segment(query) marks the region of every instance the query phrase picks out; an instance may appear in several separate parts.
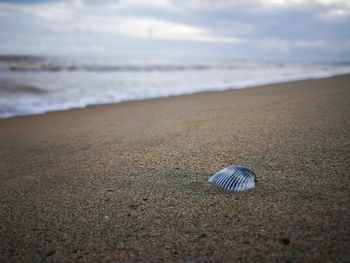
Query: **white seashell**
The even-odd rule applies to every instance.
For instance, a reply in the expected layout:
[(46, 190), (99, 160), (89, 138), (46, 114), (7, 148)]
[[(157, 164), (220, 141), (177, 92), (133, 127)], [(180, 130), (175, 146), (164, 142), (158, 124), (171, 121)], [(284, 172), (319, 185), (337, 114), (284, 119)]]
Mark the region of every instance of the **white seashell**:
[(242, 191), (251, 189), (255, 187), (256, 177), (255, 173), (247, 167), (242, 165), (232, 165), (225, 168), (216, 173), (209, 178), (208, 182), (213, 184), (221, 188), (232, 191)]

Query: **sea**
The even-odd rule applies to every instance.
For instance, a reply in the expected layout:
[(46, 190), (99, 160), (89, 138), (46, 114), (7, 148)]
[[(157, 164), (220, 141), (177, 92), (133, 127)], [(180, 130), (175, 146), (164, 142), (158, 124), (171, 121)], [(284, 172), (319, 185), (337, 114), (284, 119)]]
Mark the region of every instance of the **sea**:
[(7, 118), (17, 116), (39, 114), (47, 112), (86, 107), (90, 105), (103, 104), (195, 93), (199, 92), (246, 88), (266, 84), (277, 83), (308, 79), (315, 79), (350, 73), (350, 64), (342, 63), (308, 63), (221, 59), (201, 59), (151, 58), (143, 59), (107, 57), (55, 57), (33, 56), (0, 56), (0, 118)]

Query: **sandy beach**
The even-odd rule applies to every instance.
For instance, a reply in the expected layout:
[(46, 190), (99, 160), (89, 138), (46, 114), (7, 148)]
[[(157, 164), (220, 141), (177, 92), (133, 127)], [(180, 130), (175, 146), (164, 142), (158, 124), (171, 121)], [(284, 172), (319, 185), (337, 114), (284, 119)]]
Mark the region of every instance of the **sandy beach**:
[[(7, 262), (220, 262), (348, 262), (350, 258), (350, 164), (350, 74), (326, 79), (301, 81), (246, 89), (204, 93), (99, 106), (0, 120), (0, 262)], [(227, 192), (207, 183), (208, 179), (213, 173), (233, 163), (246, 165), (256, 172), (258, 181), (255, 189), (240, 193)]]

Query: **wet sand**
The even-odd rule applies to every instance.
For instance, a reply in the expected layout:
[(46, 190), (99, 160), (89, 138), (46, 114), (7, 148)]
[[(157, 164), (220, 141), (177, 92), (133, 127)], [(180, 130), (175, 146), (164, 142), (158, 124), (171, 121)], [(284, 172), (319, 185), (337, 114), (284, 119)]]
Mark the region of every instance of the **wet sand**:
[[(0, 261), (49, 262), (79, 261), (84, 262), (158, 262), (279, 262), (283, 261), (344, 262), (350, 260), (350, 163), (350, 75), (326, 79), (302, 81), (252, 88), (122, 103), (25, 117), (17, 117), (0, 121)], [(257, 187), (251, 191), (234, 193), (219, 189), (206, 182), (211, 174), (233, 163), (247, 165), (255, 171), (258, 177)]]

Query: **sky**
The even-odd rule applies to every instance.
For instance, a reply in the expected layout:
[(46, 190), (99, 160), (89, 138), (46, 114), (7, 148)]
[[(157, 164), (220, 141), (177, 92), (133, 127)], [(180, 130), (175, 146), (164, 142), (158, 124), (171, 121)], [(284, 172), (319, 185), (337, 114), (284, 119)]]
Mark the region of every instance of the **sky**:
[(59, 1), (39, 0), (22, 0), (4, 1), (0, 0), (0, 54), (45, 55), (84, 56), (169, 57), (183, 57), (253, 59), (299, 61), (350, 61), (350, 0), (103, 0), (63, 0)]

